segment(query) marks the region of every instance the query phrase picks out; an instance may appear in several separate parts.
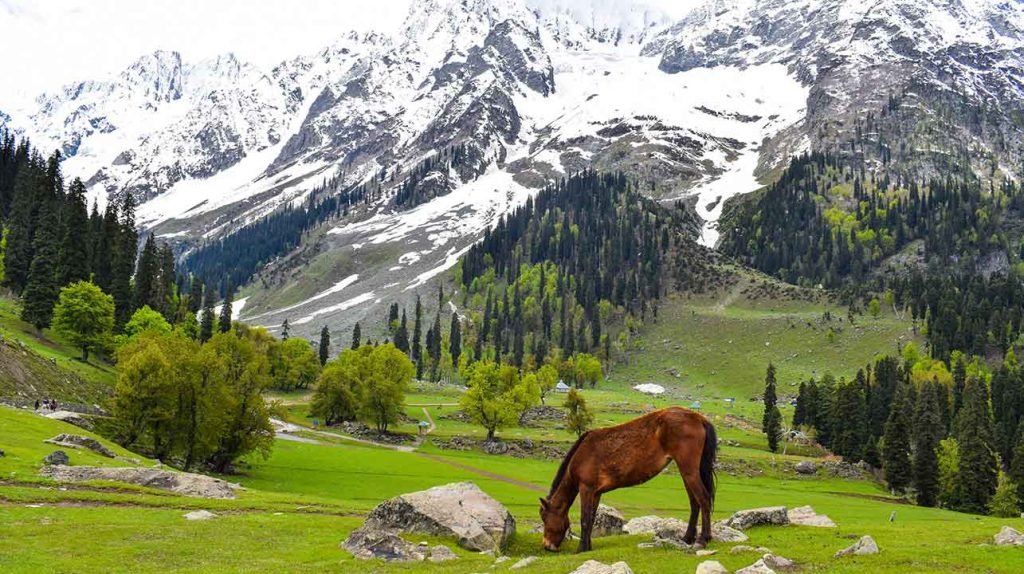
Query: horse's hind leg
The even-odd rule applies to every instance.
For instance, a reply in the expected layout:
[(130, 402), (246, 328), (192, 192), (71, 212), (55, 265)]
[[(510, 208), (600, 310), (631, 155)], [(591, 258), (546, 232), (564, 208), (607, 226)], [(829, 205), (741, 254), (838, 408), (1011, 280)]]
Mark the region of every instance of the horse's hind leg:
[(578, 552), (591, 551), (591, 540), (592, 532), (601, 495), (586, 486), (580, 489), (581, 517), (581, 529), (582, 529)]
[(680, 475), (683, 480), (689, 500), (691, 512), (689, 517), (688, 526), (683, 538), (683, 542), (687, 544), (693, 544), (696, 537), (696, 529), (697, 521), (700, 511), (700, 506), (695, 496), (691, 491), (689, 487), (686, 483), (685, 476), (680, 468)]
[[(697, 546), (703, 548), (711, 538), (711, 524), (710, 515), (711, 501), (710, 494), (704, 486), (697, 471), (693, 470), (684, 471), (681, 469), (685, 485), (692, 498), (695, 498), (698, 504), (702, 520), (700, 535), (696, 542)], [(692, 515), (691, 524), (695, 523), (695, 515)]]

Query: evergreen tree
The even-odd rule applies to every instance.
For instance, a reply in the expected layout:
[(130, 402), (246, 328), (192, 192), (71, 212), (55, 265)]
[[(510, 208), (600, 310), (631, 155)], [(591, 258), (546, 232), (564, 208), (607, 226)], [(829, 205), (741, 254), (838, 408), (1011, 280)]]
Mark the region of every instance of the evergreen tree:
[(35, 233), (33, 249), (34, 255), (28, 277), (28, 281), (23, 294), (22, 319), (41, 330), (49, 326), (53, 315), (53, 309), (59, 295), (59, 287), (57, 283), (57, 268), (59, 256), (58, 219), (55, 201), (44, 201), (40, 208), (38, 228)]
[(918, 401), (915, 414), (914, 457), (913, 466), (914, 484), (918, 505), (930, 507), (937, 505), (939, 490), (939, 466), (937, 448), (945, 433), (940, 408), (939, 393), (946, 392), (945, 388), (936, 380), (923, 386)]
[(413, 362), (416, 366), (416, 379), (422, 379), (423, 373), (423, 361), (421, 344), (422, 336), (422, 307), (419, 294), (417, 295), (415, 309), (413, 337), (411, 344), (411, 351), (410, 356)]
[(202, 307), (203, 302), (204, 288), (202, 280), (200, 279), (198, 275), (192, 275), (190, 281), (188, 307), (189, 311), (197, 314)]
[[(93, 257), (94, 257), (94, 281), (104, 292), (112, 293), (114, 280), (115, 259), (119, 256), (121, 243), (121, 229), (119, 221), (118, 208), (116, 202), (110, 201), (107, 205), (97, 234)], [(196, 312), (201, 307), (202, 301), (201, 296), (196, 301)]]
[[(328, 361), (330, 354), (330, 348), (331, 342), (329, 329), (325, 324), (322, 328), (320, 335), (320, 340), (318, 349), (319, 353), (319, 359), (321, 366), (324, 366)], [(356, 330), (353, 335), (358, 335), (358, 323), (356, 323)]]
[(884, 448), (882, 452), (882, 465), (885, 479), (891, 491), (897, 493), (902, 492), (910, 485), (913, 478), (913, 470), (910, 457), (911, 453), (911, 427), (913, 416), (913, 405), (910, 394), (910, 384), (902, 381), (897, 387), (887, 421), (884, 427)]
[(89, 248), (91, 244), (91, 232), (85, 197), (86, 191), (81, 179), (75, 178), (68, 191), (64, 206), (63, 221), (63, 234), (60, 253), (60, 258), (58, 284), (64, 286), (80, 281), (89, 280), (91, 271)]
[[(394, 343), (396, 348), (408, 355), (410, 352), (410, 346), (408, 337), (407, 322), (407, 317), (403, 309), (401, 317), (398, 327), (394, 333)], [(353, 341), (353, 345), (357, 342)]]
[(5, 282), (15, 294), (21, 295), (28, 282), (28, 277), (33, 258), (33, 234), (35, 229), (34, 210), (37, 199), (36, 185), (38, 180), (33, 163), (19, 169), (15, 180), (12, 204), (10, 208), (10, 215), (6, 223), (8, 228), (7, 247), (4, 254)]
[(282, 341), (288, 340), (290, 337), (290, 327), (289, 322), (287, 318), (285, 318), (282, 323), (282, 327), (281, 338)]
[(213, 300), (214, 294), (211, 290), (207, 290), (203, 303), (202, 314), (199, 337), (200, 342), (204, 343), (210, 340), (214, 334), (215, 326), (215, 321), (214, 302)]
[(221, 333), (226, 333), (230, 331), (232, 326), (233, 308), (233, 287), (229, 284), (225, 292), (224, 300), (221, 307), (219, 319), (219, 329)]
[(431, 361), (431, 367), (432, 380), (438, 381), (438, 369), (440, 365), (442, 342), (440, 311), (435, 316), (435, 320), (431, 330), (433, 333), (429, 340), (428, 351)]
[(1020, 501), (1024, 501), (1024, 421), (1022, 421), (1018, 428), (1012, 461), (1010, 465), (1009, 476), (1018, 488), (1017, 494)]
[(449, 353), (452, 359), (452, 364), (453, 368), (458, 368), (459, 361), (462, 351), (461, 323), (457, 313), (453, 313), (450, 326), (449, 345)]
[(966, 383), (963, 395), (963, 403), (955, 424), (960, 457), (957, 478), (957, 509), (978, 514), (985, 513), (990, 499), (996, 490), (998, 474), (998, 466), (994, 446), (994, 434), (992, 416), (989, 406), (988, 393), (984, 381), (971, 377)]
[(766, 435), (770, 452), (776, 452), (778, 447), (778, 443), (781, 433), (781, 414), (777, 406), (775, 370), (774, 365), (770, 363), (766, 372), (765, 385), (765, 389), (763, 397), (764, 411), (762, 422), (762, 430)]
[(154, 235), (149, 233), (139, 259), (135, 279), (135, 291), (134, 308), (140, 308), (147, 305), (152, 309), (157, 310), (161, 308), (161, 302), (157, 300), (157, 288), (159, 269), (159, 255)]
[(110, 294), (114, 297), (116, 324), (118, 329), (128, 321), (134, 311), (133, 300), (132, 278), (135, 268), (135, 262), (138, 243), (138, 235), (135, 224), (135, 206), (133, 196), (127, 192), (121, 206), (121, 220), (119, 224), (119, 231), (116, 236), (111, 269), (111, 277)]
[(357, 349), (362, 345), (360, 324), (357, 322), (353, 328), (352, 339), (350, 347), (353, 351)]

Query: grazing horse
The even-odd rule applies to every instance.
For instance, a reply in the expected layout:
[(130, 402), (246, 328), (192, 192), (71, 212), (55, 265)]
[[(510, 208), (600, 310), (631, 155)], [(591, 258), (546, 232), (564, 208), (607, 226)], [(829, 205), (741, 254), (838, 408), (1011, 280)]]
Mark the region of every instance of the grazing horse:
[(544, 526), (543, 544), (546, 550), (557, 551), (565, 538), (570, 524), (568, 513), (576, 497), (580, 496), (582, 532), (578, 552), (591, 550), (591, 535), (601, 495), (615, 489), (642, 484), (658, 474), (672, 461), (676, 462), (689, 497), (691, 513), (684, 541), (689, 544), (695, 540), (698, 512), (702, 518), (702, 526), (697, 545), (703, 548), (711, 537), (711, 514), (715, 492), (714, 466), (717, 447), (716, 433), (712, 424), (701, 414), (678, 407), (671, 407), (650, 413), (618, 426), (592, 430), (582, 435), (567, 453), (558, 470), (548, 496), (540, 499), (540, 513)]

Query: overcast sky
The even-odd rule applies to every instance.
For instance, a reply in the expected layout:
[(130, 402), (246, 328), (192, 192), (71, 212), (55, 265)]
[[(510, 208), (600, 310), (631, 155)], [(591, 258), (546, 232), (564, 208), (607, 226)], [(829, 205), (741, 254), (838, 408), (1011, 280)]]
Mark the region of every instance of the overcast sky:
[(38, 94), (75, 80), (101, 77), (123, 68), (143, 54), (158, 49), (178, 50), (189, 60), (231, 51), (241, 58), (262, 66), (269, 66), (289, 57), (318, 50), (347, 30), (387, 29), (405, 16), (408, 0), (0, 0), (0, 37), (7, 48), (7, 56), (0, 63), (0, 110), (13, 108)]
[[(124, 68), (142, 55), (159, 49), (180, 51), (188, 61), (233, 51), (239, 58), (267, 68), (289, 57), (315, 52), (348, 30), (388, 30), (398, 25), (406, 15), (410, 0), (0, 0), (0, 35), (8, 55), (0, 63), (0, 110), (13, 110), (30, 102), (38, 94), (77, 80), (104, 78)], [(654, 6), (676, 18), (699, 0), (526, 0), (529, 5), (569, 7), (607, 14), (634, 4)]]

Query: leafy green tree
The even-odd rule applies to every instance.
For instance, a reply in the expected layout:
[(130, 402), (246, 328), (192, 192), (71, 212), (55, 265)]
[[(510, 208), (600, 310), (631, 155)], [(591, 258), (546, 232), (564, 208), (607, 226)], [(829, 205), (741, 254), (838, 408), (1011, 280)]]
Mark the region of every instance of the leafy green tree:
[(877, 298), (872, 298), (868, 305), (868, 311), (871, 316), (876, 319), (880, 316), (881, 310), (881, 304)]
[(366, 380), (370, 377), (370, 357), (374, 347), (368, 345), (355, 349), (347, 349), (335, 360), (326, 365), (321, 372), (314, 390), (310, 411), (311, 416), (321, 419), (326, 426), (344, 421), (352, 421), (357, 419), (364, 403), (367, 390)]
[(71, 284), (61, 290), (57, 304), (54, 309), (54, 329), (70, 343), (82, 350), (82, 361), (88, 361), (90, 349), (103, 347), (110, 338), (114, 324), (114, 303), (112, 297), (104, 293), (92, 282), (80, 281)]
[(890, 409), (890, 413), (884, 427), (882, 459), (882, 467), (886, 482), (892, 492), (900, 493), (910, 486), (914, 475), (914, 468), (911, 463), (911, 427), (913, 416), (913, 406), (910, 394), (910, 384), (902, 381), (896, 389), (893, 403)]
[(557, 384), (558, 380), (558, 372), (556, 368), (549, 364), (545, 364), (537, 372), (537, 380), (540, 393), (540, 400), (543, 405), (546, 396), (552, 391)]
[(587, 384), (593, 389), (601, 377), (603, 373), (600, 361), (592, 355), (585, 353), (580, 353), (576, 355), (575, 364), (578, 375), (578, 380), (583, 383)]
[(778, 447), (778, 441), (780, 437), (782, 429), (782, 417), (777, 405), (776, 382), (776, 373), (774, 365), (770, 363), (766, 371), (765, 386), (763, 397), (764, 411), (762, 421), (762, 430), (766, 435), (770, 452), (776, 452)]
[(979, 514), (985, 513), (990, 499), (996, 490), (998, 474), (998, 465), (994, 447), (994, 435), (992, 415), (989, 406), (989, 398), (985, 382), (973, 376), (968, 380), (964, 390), (963, 405), (956, 421), (956, 436), (960, 454), (958, 478), (957, 509), (968, 512)]
[(959, 452), (959, 446), (955, 438), (949, 437), (940, 441), (937, 452), (939, 471), (939, 487), (938, 502), (943, 507), (950, 508), (955, 506), (959, 490), (958, 486), (959, 464), (960, 459)]
[(1018, 489), (1018, 485), (1013, 482), (1007, 474), (1003, 472), (999, 472), (997, 486), (994, 494), (989, 502), (988, 507), (989, 514), (993, 516), (1007, 518), (1020, 516), (1020, 501), (1017, 494)]
[(391, 343), (375, 347), (370, 355), (371, 373), (365, 381), (367, 392), (360, 412), (364, 418), (373, 422), (380, 433), (387, 432), (388, 427), (397, 421), (415, 369), (407, 355), (399, 350)]
[(589, 430), (592, 426), (594, 421), (594, 415), (587, 406), (585, 398), (575, 389), (570, 389), (563, 406), (567, 411), (566, 428), (575, 433), (578, 437)]
[(297, 389), (306, 389), (313, 385), (319, 375), (321, 367), (318, 356), (308, 341), (300, 338), (290, 338), (279, 343), (273, 366), (273, 374), (276, 388), (286, 390)]
[(481, 361), (471, 365), (467, 374), (468, 391), (460, 398), (460, 407), (474, 423), (483, 426), (487, 433), (487, 440), (493, 440), (497, 430), (517, 423), (522, 412), (539, 403), (540, 391), (538, 386), (522, 385), (516, 369), (510, 366), (502, 366), (490, 361)]
[(144, 305), (133, 313), (130, 319), (124, 326), (124, 335), (129, 338), (148, 331), (155, 331), (162, 334), (170, 333), (173, 329), (170, 323), (165, 319), (163, 315), (149, 307), (148, 305)]
[(939, 479), (939, 462), (936, 450), (944, 434), (944, 426), (940, 409), (939, 393), (947, 391), (939, 382), (935, 381), (922, 387), (918, 401), (915, 418), (913, 474), (918, 505), (930, 507), (937, 505), (940, 488)]
[(226, 472), (238, 458), (254, 452), (265, 456), (269, 455), (274, 440), (274, 431), (269, 419), (269, 410), (262, 393), (269, 387), (271, 380), (267, 349), (270, 339), (265, 330), (253, 330), (243, 336), (230, 332), (217, 334), (207, 343), (225, 366), (225, 375), (229, 400), (226, 406), (226, 421), (224, 429), (216, 448), (208, 459), (212, 468), (219, 472)]
[[(118, 351), (118, 381), (116, 385), (112, 413), (119, 442), (131, 448), (147, 435), (157, 441), (169, 435), (169, 431), (175, 418), (176, 395), (174, 378), (169, 376), (176, 358), (169, 355), (173, 351), (162, 337), (153, 334), (130, 342)], [(161, 448), (154, 445), (154, 453), (157, 458), (165, 457), (169, 450), (166, 446)]]

